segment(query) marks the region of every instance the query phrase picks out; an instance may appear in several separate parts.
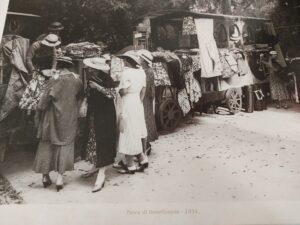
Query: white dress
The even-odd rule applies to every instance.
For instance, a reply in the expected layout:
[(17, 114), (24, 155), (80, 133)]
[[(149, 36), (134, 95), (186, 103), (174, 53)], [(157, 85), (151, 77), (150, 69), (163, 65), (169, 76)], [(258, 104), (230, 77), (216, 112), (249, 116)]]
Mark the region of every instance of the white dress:
[(143, 103), (140, 98), (140, 93), (143, 87), (146, 87), (146, 75), (143, 69), (125, 68), (121, 77), (120, 88), (128, 88), (128, 93), (122, 97), (122, 101), (121, 112), (123, 120), (124, 128), (123, 132), (120, 132), (118, 147), (120, 153), (131, 155), (135, 155), (139, 154), (143, 152), (142, 143), (141, 139), (147, 137), (147, 132), (145, 120), (144, 113)]

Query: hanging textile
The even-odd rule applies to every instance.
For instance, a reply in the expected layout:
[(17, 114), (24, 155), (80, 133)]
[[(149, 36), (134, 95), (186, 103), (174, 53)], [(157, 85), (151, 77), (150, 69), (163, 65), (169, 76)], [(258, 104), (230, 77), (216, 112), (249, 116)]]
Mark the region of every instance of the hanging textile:
[(4, 45), (2, 49), (5, 56), (9, 61), (12, 66), (12, 70), (11, 72), (7, 90), (5, 95), (0, 105), (0, 121), (6, 118), (18, 105), (23, 93), (25, 89), (26, 83), (25, 77), (28, 73), (25, 65), (26, 54), (29, 47), (29, 40), (24, 38), (17, 38), (8, 42)]
[(189, 56), (192, 58), (192, 69), (194, 72), (200, 70), (201, 68), (201, 60), (200, 53), (195, 54), (197, 55), (193, 55)]
[[(189, 97), (190, 102), (193, 104), (193, 103), (197, 103), (200, 99), (202, 95), (201, 90), (200, 84), (199, 83), (194, 77), (193, 71), (191, 70), (185, 74), (185, 78), (186, 90)], [(193, 105), (192, 106), (193, 108)]]
[(213, 19), (205, 19), (201, 18), (199, 19), (195, 19), (195, 22), (198, 40), (200, 52), (201, 60), (201, 68), (202, 72), (201, 76), (204, 78), (209, 78), (222, 75), (222, 65), (220, 61), (219, 54), (215, 40), (213, 36)]
[(32, 79), (30, 81), (25, 90), (19, 103), (19, 107), (22, 109), (24, 109), (28, 110), (28, 112), (35, 110), (36, 110), (38, 103), (43, 93), (45, 81), (45, 77), (35, 72)]
[(163, 65), (163, 62), (153, 62), (153, 65), (152, 63), (155, 79), (154, 84), (155, 82), (155, 86), (171, 86), (170, 78), (169, 77), (168, 73), (166, 69)]
[(227, 49), (219, 49), (220, 60), (223, 68), (222, 77), (223, 78), (225, 79), (233, 76), (237, 74), (239, 74), (238, 64), (234, 57), (232, 52)]
[(196, 29), (196, 28), (193, 17), (184, 17), (183, 20), (182, 35), (193, 35), (197, 34)]
[(178, 92), (178, 103), (182, 111), (184, 116), (191, 110), (191, 106), (190, 104), (188, 95), (186, 89), (183, 89)]

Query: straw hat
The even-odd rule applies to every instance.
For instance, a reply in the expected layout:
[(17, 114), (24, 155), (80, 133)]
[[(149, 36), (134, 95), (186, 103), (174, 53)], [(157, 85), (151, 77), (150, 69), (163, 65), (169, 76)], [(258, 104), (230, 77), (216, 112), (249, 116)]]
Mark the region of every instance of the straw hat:
[(139, 58), (139, 54), (138, 56), (137, 51), (131, 50), (129, 51), (128, 51), (121, 55), (118, 55), (119, 58), (129, 58), (131, 59), (139, 65), (141, 64)]
[(88, 58), (83, 60), (84, 65), (86, 65), (86, 66), (97, 70), (106, 71), (110, 70), (110, 68), (108, 64), (106, 64), (106, 59), (99, 57), (96, 57), (92, 58)]
[(143, 49), (139, 50), (138, 49), (137, 53), (139, 56), (140, 57), (144, 60), (150, 65), (152, 64), (153, 58), (153, 57), (150, 51)]
[(54, 34), (50, 34), (48, 35), (43, 39), (41, 43), (44, 45), (48, 46), (49, 47), (55, 47), (61, 44), (61, 42), (59, 40), (58, 36)]
[(59, 22), (55, 21), (57, 22), (53, 22), (48, 26), (48, 30), (51, 31), (59, 31), (64, 29), (63, 25)]

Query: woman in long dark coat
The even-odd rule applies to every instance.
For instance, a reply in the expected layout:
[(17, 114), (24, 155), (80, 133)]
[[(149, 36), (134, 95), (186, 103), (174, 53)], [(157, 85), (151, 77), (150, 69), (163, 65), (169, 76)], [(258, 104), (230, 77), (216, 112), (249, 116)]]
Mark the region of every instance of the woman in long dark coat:
[(142, 60), (142, 67), (144, 70), (146, 74), (146, 90), (145, 97), (143, 101), (147, 131), (148, 135), (147, 140), (143, 140), (148, 143), (147, 144), (144, 150), (147, 154), (150, 154), (151, 148), (150, 142), (152, 142), (158, 139), (158, 134), (153, 109), (153, 104), (155, 93), (154, 78), (154, 74), (153, 70), (151, 66), (152, 64), (153, 58), (152, 54), (148, 51), (143, 49), (137, 52), (139, 56)]
[(110, 67), (105, 63), (105, 59), (98, 58), (84, 59), (84, 64), (89, 68), (87, 69), (88, 75), (88, 84), (90, 88), (88, 99), (88, 118), (87, 120), (90, 126), (88, 126), (89, 136), (87, 147), (87, 159), (94, 164), (94, 169), (90, 171), (87, 175), (88, 176), (99, 170), (93, 191), (94, 192), (100, 191), (104, 185), (105, 179), (105, 167), (113, 163), (116, 155), (117, 122), (116, 117), (116, 112), (114, 102), (114, 82), (108, 72)]

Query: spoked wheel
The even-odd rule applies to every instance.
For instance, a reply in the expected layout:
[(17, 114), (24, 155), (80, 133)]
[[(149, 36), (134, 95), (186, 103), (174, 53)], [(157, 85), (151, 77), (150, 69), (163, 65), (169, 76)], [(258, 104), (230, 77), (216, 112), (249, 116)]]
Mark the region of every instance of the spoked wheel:
[(234, 88), (227, 90), (226, 95), (226, 104), (231, 114), (235, 114), (241, 111), (242, 107), (242, 90), (239, 88)]
[(178, 125), (180, 122), (182, 118), (182, 113), (180, 108), (178, 104), (175, 100), (169, 99), (164, 100), (159, 107), (158, 114), (158, 119), (160, 126), (163, 130), (170, 131), (174, 130)]

